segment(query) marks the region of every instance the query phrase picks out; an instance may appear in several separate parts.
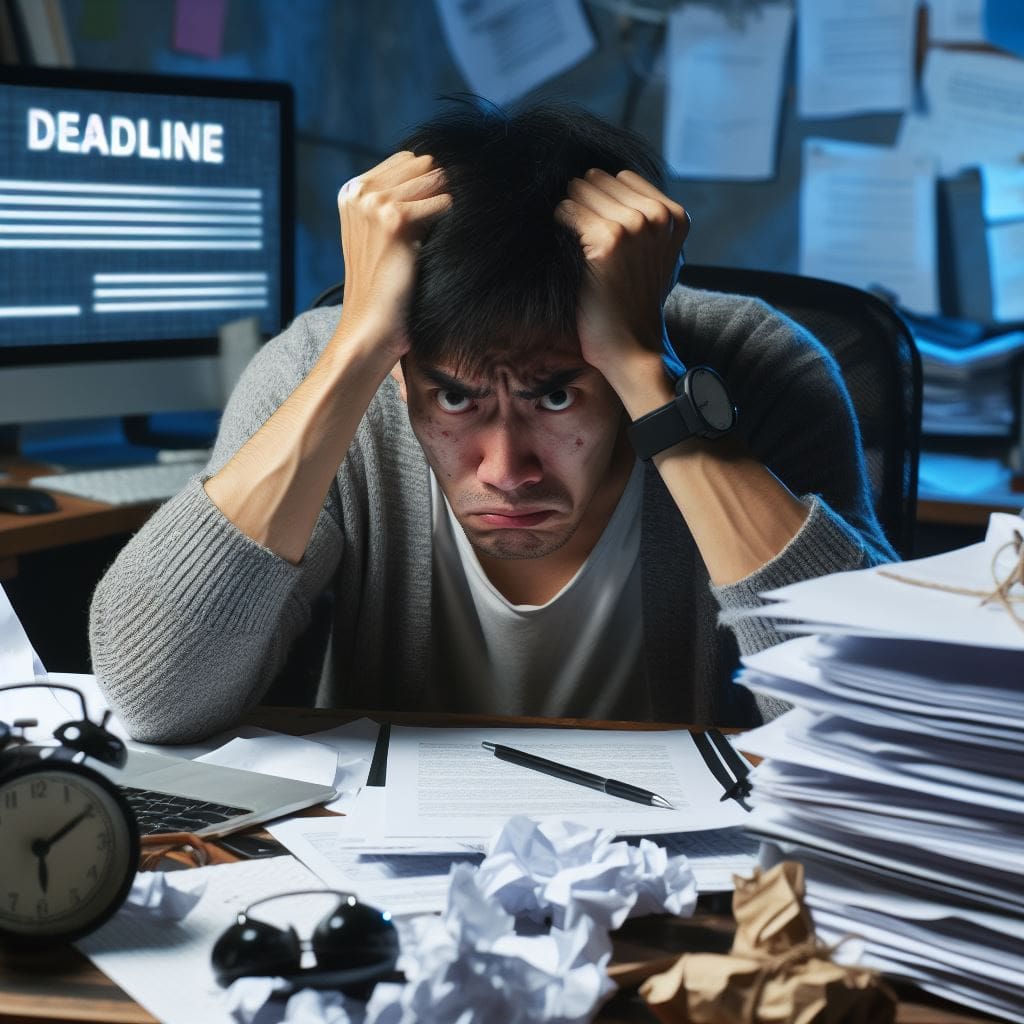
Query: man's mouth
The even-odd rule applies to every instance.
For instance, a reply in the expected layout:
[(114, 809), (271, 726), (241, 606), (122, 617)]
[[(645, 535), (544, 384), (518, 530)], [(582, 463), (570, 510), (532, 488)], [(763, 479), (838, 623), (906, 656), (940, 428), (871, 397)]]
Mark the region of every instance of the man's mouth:
[(485, 525), (498, 528), (513, 529), (534, 527), (539, 525), (555, 514), (555, 509), (545, 509), (533, 511), (515, 510), (495, 510), (473, 513), (474, 519)]

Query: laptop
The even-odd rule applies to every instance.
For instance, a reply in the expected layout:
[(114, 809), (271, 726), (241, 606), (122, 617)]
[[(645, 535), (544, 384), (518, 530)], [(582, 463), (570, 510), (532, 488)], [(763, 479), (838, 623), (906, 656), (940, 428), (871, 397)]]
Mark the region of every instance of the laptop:
[(90, 761), (91, 765), (117, 784), (133, 808), (141, 835), (188, 831), (202, 837), (217, 837), (335, 799), (336, 790), (331, 787), (129, 748), (126, 766), (120, 769)]

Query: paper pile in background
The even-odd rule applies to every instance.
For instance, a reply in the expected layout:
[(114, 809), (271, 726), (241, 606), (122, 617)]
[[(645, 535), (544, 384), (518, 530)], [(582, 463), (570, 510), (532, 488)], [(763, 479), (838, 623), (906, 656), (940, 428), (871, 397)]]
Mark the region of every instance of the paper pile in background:
[(1015, 421), (1017, 398), (1013, 369), (1024, 346), (1024, 331), (1017, 330), (986, 337), (980, 324), (948, 318), (915, 318), (907, 315), (922, 362), (923, 392), (922, 431), (925, 435), (982, 436), (1006, 438), (1010, 435)]
[[(1015, 516), (994, 515), (985, 542), (933, 558), (811, 580), (766, 594), (780, 603), (760, 612), (799, 622), (816, 632), (745, 658), (739, 681), (753, 690), (795, 704), (795, 710), (744, 737), (743, 748), (766, 759), (754, 772), (750, 829), (765, 840), (763, 860), (798, 859), (806, 868), (808, 904), (820, 938), (834, 943), (850, 933), (863, 939), (859, 962), (913, 982), (930, 992), (1013, 1021), (1024, 1022), (1024, 832), (1024, 631), (1006, 609), (971, 596), (911, 584), (882, 573), (983, 593), (994, 590), (993, 567), (1002, 580), (1014, 563), (1013, 531), (1024, 532), (1024, 521)], [(1024, 588), (1017, 584), (1008, 596), (1021, 602)], [(836, 956), (855, 956), (847, 942)]]

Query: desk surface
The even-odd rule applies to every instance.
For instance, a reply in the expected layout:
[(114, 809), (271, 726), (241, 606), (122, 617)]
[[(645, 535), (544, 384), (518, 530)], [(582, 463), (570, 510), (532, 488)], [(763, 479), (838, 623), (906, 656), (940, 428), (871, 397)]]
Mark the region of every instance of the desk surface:
[[(34, 1021), (102, 1021), (111, 1024), (154, 1024), (155, 1019), (74, 949), (65, 946), (41, 957), (15, 951), (0, 951), (0, 1021), (10, 1024)], [(703, 899), (696, 915), (687, 919), (662, 916), (629, 920), (614, 936), (613, 964), (624, 965), (655, 961), (687, 951), (726, 952), (731, 943), (733, 929), (729, 915), (721, 912), (721, 898)], [(411, 713), (342, 712), (264, 707), (249, 717), (251, 723), (299, 735), (365, 716), (398, 724), (441, 725), (501, 725), (628, 728), (679, 728), (665, 725), (526, 718), (512, 720), (493, 716), (430, 715)], [(897, 1019), (900, 1024), (978, 1024), (989, 1019), (907, 990), (902, 993)], [(596, 1020), (608, 1024), (656, 1021), (652, 1013), (624, 979), (621, 992), (602, 1008)]]
[[(20, 555), (137, 530), (152, 513), (154, 505), (116, 506), (53, 492), (59, 508), (54, 512), (34, 515), (22, 515), (0, 512), (0, 579), (14, 574), (16, 558)], [(0, 485), (26, 485), (31, 477), (48, 472), (50, 467), (10, 458), (0, 458), (0, 470), (8, 475), (0, 481)]]

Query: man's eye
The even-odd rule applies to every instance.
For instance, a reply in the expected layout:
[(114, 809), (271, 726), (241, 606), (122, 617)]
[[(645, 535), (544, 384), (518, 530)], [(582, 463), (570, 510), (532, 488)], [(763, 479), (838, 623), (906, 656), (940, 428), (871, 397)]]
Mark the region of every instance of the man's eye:
[(471, 399), (466, 395), (458, 391), (446, 390), (441, 389), (435, 393), (435, 399), (442, 410), (448, 413), (461, 413), (469, 410), (471, 406)]
[(569, 408), (574, 402), (576, 398), (576, 394), (573, 389), (559, 388), (541, 397), (540, 402), (541, 407), (549, 411), (558, 412)]

